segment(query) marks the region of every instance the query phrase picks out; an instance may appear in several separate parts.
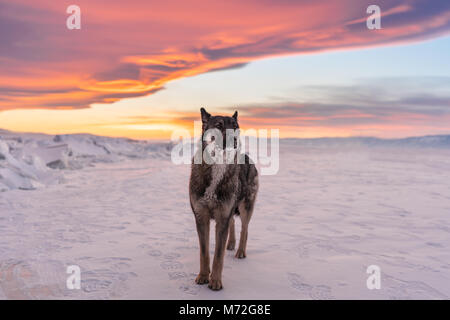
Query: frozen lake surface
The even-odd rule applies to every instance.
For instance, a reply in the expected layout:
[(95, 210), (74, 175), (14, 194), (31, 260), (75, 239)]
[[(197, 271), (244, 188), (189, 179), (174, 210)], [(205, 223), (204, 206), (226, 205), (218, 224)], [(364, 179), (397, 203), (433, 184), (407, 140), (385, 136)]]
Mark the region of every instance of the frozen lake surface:
[[(188, 198), (189, 165), (173, 165), (166, 153), (147, 144), (129, 147), (126, 141), (101, 146), (71, 137), (60, 138), (50, 144), (15, 142), (9, 137), (1, 144), (0, 171), (0, 237), (0, 298), (7, 299), (319, 299), (449, 299), (450, 292), (450, 148), (437, 146), (356, 143), (352, 140), (282, 141), (280, 151), (280, 169), (277, 175), (260, 177), (260, 189), (254, 214), (250, 223), (247, 258), (240, 260), (234, 258), (234, 252), (226, 251), (223, 276), (224, 290), (216, 292), (195, 284), (194, 279), (199, 269), (198, 240)], [(78, 152), (77, 161), (72, 161), (73, 154), (59, 163), (57, 154), (41, 163), (35, 158), (20, 162), (23, 156), (57, 144), (61, 152)], [(77, 264), (81, 270), (81, 290), (66, 289), (66, 267)], [(381, 270), (381, 289), (369, 290), (366, 285), (368, 265), (378, 265)], [(153, 150), (162, 156), (141, 156)], [(53, 161), (58, 168), (48, 169), (45, 164)], [(89, 159), (83, 152), (96, 155)], [(112, 156), (114, 161), (104, 161)]]

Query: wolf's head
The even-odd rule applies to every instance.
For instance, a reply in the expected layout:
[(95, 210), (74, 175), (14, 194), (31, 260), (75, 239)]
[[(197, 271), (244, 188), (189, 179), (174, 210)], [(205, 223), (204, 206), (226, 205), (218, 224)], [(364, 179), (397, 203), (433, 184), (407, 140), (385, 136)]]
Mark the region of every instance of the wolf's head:
[(238, 146), (239, 133), (238, 114), (237, 110), (232, 116), (213, 116), (207, 112), (204, 108), (201, 108), (202, 130), (202, 135), (204, 143), (204, 146), (208, 144), (213, 143), (217, 145), (217, 147), (224, 149), (228, 148), (232, 148), (236, 149)]

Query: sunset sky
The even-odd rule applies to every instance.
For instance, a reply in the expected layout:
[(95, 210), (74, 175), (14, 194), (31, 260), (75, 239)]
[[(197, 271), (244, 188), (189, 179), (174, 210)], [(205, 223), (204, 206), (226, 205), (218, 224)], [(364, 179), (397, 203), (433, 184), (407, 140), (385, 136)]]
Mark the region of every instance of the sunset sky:
[[(199, 120), (199, 109), (204, 106), (210, 113), (229, 114), (238, 109), (242, 128), (278, 128), (282, 137), (365, 136), (400, 137), (450, 133), (450, 0), (332, 0), (328, 1), (298, 0), (161, 1), (51, 0), (0, 1), (0, 128), (15, 131), (58, 133), (88, 133), (144, 139), (167, 139), (176, 128), (193, 129), (193, 120)], [(76, 3), (81, 9), (81, 30), (68, 30), (66, 26), (66, 7)], [(366, 8), (372, 4), (380, 5), (381, 13), (381, 30), (368, 30)]]

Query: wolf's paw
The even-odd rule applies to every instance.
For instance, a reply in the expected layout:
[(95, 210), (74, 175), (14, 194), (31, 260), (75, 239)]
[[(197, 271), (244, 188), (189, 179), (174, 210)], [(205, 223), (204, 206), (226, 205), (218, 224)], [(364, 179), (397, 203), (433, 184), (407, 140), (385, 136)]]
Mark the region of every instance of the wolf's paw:
[(236, 258), (241, 259), (246, 258), (246, 254), (244, 250), (240, 249), (239, 248), (235, 255)]
[(195, 283), (199, 284), (202, 285), (200, 284), (205, 284), (209, 282), (209, 275), (202, 274), (198, 274), (198, 275), (195, 280)]
[(226, 249), (229, 250), (234, 250), (235, 248), (235, 242), (228, 242)]
[(223, 288), (222, 283), (222, 281), (217, 279), (211, 279), (210, 284), (209, 282), (208, 287), (212, 290), (216, 290), (214, 291), (221, 290)]

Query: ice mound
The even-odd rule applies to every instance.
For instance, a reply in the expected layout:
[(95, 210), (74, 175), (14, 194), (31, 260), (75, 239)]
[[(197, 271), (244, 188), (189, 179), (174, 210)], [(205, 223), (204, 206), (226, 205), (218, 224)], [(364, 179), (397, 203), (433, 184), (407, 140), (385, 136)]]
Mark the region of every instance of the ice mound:
[(97, 162), (115, 162), (125, 158), (150, 158), (155, 157), (170, 158), (171, 143), (161, 143), (145, 141), (140, 141), (124, 138), (114, 138), (97, 136), (86, 134), (76, 134), (74, 135), (56, 135), (53, 139), (53, 144), (66, 145), (68, 158), (67, 167), (76, 169)]
[(63, 170), (80, 169), (86, 166), (91, 166), (98, 162), (115, 162), (130, 158), (170, 158), (171, 145), (167, 143), (160, 143), (119, 138), (103, 137), (85, 134), (65, 135), (58, 135), (54, 136), (39, 134), (31, 134), (13, 133), (1, 129), (0, 134), (0, 191), (15, 189), (30, 190), (43, 186), (63, 181)]
[(19, 143), (13, 141), (13, 143), (0, 140), (0, 191), (15, 189), (31, 190), (43, 185), (57, 181), (58, 179), (57, 175), (52, 172), (50, 168), (46, 166), (45, 160), (37, 154), (32, 154), (24, 152), (24, 150), (18, 148)]

